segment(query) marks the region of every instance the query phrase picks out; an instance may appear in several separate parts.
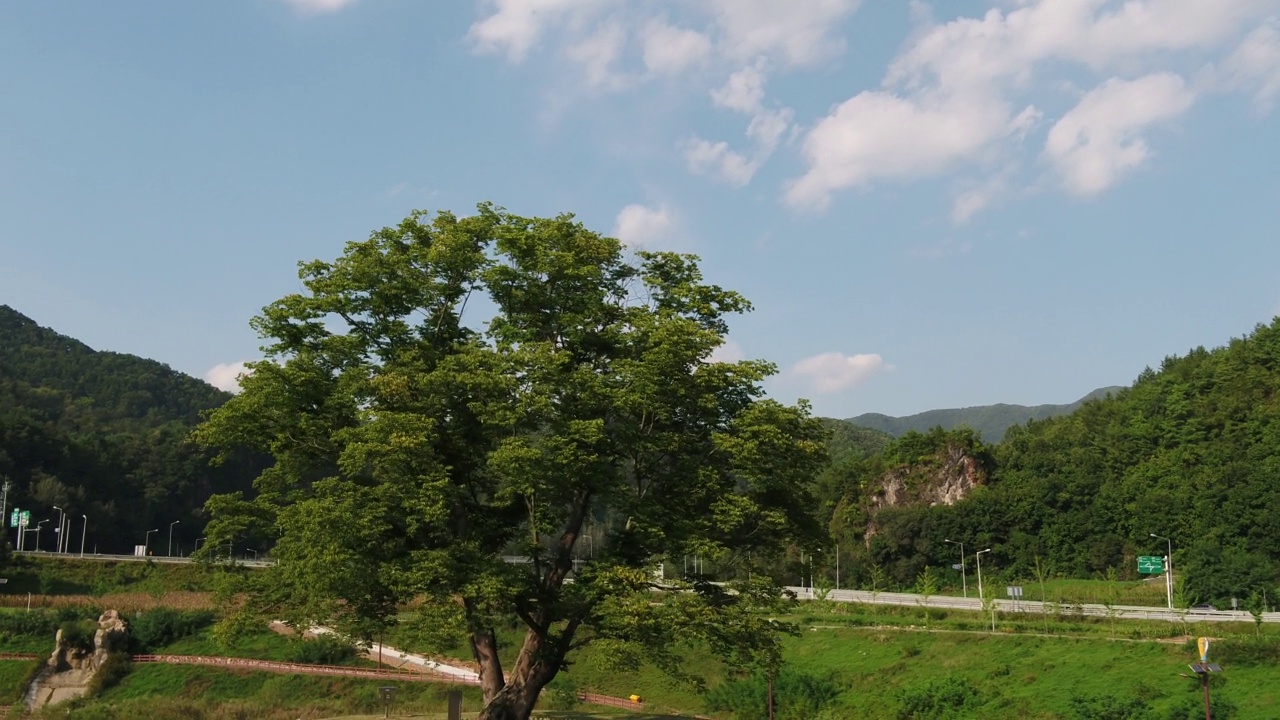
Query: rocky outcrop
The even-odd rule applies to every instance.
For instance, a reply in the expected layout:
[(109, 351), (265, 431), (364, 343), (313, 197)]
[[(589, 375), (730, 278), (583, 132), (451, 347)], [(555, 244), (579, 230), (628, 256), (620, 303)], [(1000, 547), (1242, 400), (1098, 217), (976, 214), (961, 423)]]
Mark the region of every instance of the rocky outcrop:
[(54, 704), (85, 695), (94, 675), (106, 660), (110, 653), (126, 651), (128, 627), (116, 610), (107, 610), (98, 618), (98, 627), (94, 633), (91, 647), (86, 647), (64, 636), (62, 629), (58, 630), (55, 640), (55, 647), (43, 671), (34, 681), (32, 691), (28, 695), (28, 705), (33, 711), (47, 704)]
[(887, 471), (866, 495), (865, 509), (868, 520), (863, 538), (868, 541), (878, 532), (875, 519), (878, 512), (890, 508), (953, 505), (968, 497), (974, 488), (987, 484), (989, 475), (982, 462), (959, 444), (950, 444), (926, 460)]

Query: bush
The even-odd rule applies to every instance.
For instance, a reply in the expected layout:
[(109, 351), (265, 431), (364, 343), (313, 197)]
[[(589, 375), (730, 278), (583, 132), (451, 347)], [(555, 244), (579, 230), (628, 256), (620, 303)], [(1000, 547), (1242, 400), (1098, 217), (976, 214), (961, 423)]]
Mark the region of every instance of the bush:
[(898, 715), (902, 720), (947, 720), (952, 718), (973, 717), (972, 710), (982, 703), (981, 692), (973, 683), (964, 678), (954, 676), (939, 680), (934, 680), (917, 686), (906, 688), (898, 693), (898, 699), (902, 702), (903, 706)]
[(63, 643), (69, 648), (77, 649), (87, 652), (92, 652), (94, 648), (94, 637), (98, 627), (97, 623), (91, 620), (74, 620), (63, 622), (59, 627)]
[(215, 618), (213, 613), (208, 611), (179, 611), (166, 608), (157, 608), (146, 612), (130, 621), (130, 649), (135, 653), (144, 653), (153, 652), (178, 640), (197, 634), (203, 629), (213, 624)]
[(556, 711), (572, 711), (580, 704), (578, 687), (574, 681), (562, 675), (558, 675), (547, 687), (543, 695), (548, 709)]
[(1138, 697), (1127, 699), (1110, 696), (1088, 697), (1074, 694), (1069, 701), (1071, 709), (1070, 717), (1074, 720), (1145, 720), (1148, 716), (1149, 708), (1147, 702)]
[[(821, 676), (785, 668), (776, 675), (774, 683), (774, 707), (776, 720), (811, 720), (836, 699), (840, 692), (839, 686), (831, 676)], [(705, 700), (712, 711), (731, 713), (736, 720), (756, 720), (765, 716), (768, 703), (768, 676), (763, 673), (757, 673), (748, 677), (725, 682), (708, 693)]]
[(356, 654), (356, 650), (353, 645), (335, 636), (326, 634), (313, 639), (303, 639), (292, 643), (289, 652), (289, 661), (300, 663), (324, 665), (339, 665), (351, 660)]

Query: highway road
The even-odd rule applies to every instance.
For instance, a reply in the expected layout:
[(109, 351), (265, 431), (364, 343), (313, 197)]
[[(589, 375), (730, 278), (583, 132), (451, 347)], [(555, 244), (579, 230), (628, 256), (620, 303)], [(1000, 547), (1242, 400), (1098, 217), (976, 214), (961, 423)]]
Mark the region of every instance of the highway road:
[[(15, 551), (14, 555), (56, 559), (96, 561), (113, 561), (142, 562), (151, 561), (156, 563), (177, 564), (189, 564), (196, 561), (188, 557), (148, 556), (143, 556), (108, 554), (89, 554), (81, 555), (77, 553), (55, 553), (44, 551)], [(275, 563), (271, 560), (260, 560), (235, 558), (235, 564), (250, 567), (269, 567)], [(226, 563), (225, 558), (219, 562)]]
[[(1056, 612), (1065, 615), (1080, 614), (1097, 617), (1113, 617), (1117, 619), (1177, 622), (1254, 622), (1253, 616), (1248, 611), (1212, 610), (1188, 610), (1143, 606), (1114, 605), (1109, 609), (1103, 604), (1064, 604), (1058, 606)], [(852, 590), (830, 590), (825, 597), (829, 601), (983, 612), (980, 599), (938, 595), (926, 597), (917, 594)], [(194, 562), (191, 558), (179, 557), (118, 555), (102, 554), (81, 556), (74, 553), (59, 554), (42, 551), (23, 551), (19, 555), (77, 560), (173, 563), (177, 564)], [(1039, 614), (1044, 612), (1040, 601), (997, 599), (992, 601), (995, 610), (1005, 613), (1024, 613)], [(813, 588), (791, 586), (787, 587), (802, 600), (817, 600), (821, 593)], [(248, 567), (269, 567), (275, 563), (271, 560), (254, 560), (236, 559), (234, 563)], [(1280, 612), (1263, 613), (1263, 622), (1280, 624)], [(509, 562), (527, 562), (527, 559), (513, 556), (503, 558)]]
[[(1057, 612), (1066, 615), (1078, 613), (1088, 616), (1105, 617), (1113, 616), (1118, 619), (1181, 622), (1254, 622), (1253, 616), (1247, 611), (1174, 610), (1145, 606), (1112, 605), (1110, 609), (1101, 604), (1064, 604), (1057, 607)], [(926, 597), (918, 594), (845, 590), (830, 590), (825, 597), (830, 601), (960, 610), (983, 612), (982, 603), (979, 599), (936, 595)], [(1043, 613), (1043, 605), (1038, 601), (999, 599), (992, 601), (995, 610), (1005, 613)], [(792, 586), (788, 588), (802, 600), (816, 600), (822, 593), (811, 588)], [(1280, 612), (1263, 613), (1263, 621), (1270, 623), (1280, 622)]]

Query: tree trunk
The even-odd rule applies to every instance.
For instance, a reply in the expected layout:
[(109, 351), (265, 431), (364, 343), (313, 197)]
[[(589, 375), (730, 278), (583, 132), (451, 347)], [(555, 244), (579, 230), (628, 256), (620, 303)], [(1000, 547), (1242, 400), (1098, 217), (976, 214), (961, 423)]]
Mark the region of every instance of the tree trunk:
[(511, 683), (507, 685), (492, 698), (488, 700), (478, 716), (478, 720), (528, 720), (534, 708), (542, 687)]

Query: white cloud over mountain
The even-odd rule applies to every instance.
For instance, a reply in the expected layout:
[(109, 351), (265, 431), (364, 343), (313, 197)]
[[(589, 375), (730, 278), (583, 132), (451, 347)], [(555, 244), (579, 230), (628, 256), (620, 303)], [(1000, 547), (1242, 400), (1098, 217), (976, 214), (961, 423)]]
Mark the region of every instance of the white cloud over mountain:
[(793, 375), (808, 381), (814, 391), (821, 393), (828, 393), (840, 391), (856, 386), (875, 374), (892, 371), (895, 367), (886, 363), (879, 354), (859, 354), (850, 356), (837, 352), (827, 352), (798, 361), (790, 370)]
[(690, 126), (674, 146), (688, 171), (734, 187), (748, 186), (779, 150), (794, 149), (803, 166), (781, 188), (782, 201), (796, 209), (822, 211), (844, 190), (948, 176), (954, 177), (951, 221), (961, 224), (1030, 185), (1055, 186), (1081, 197), (1095, 196), (1142, 169), (1159, 151), (1162, 129), (1173, 125), (1207, 94), (1228, 91), (1249, 94), (1259, 112), (1269, 112), (1280, 93), (1280, 0), (994, 0), (980, 16), (935, 20), (949, 4), (911, 2), (916, 27), (886, 66), (879, 86), (841, 91), (839, 81), (826, 86), (833, 97), (828, 111), (806, 119), (776, 97), (771, 85), (801, 74), (828, 71), (847, 54), (850, 21), (861, 4), (856, 0), (491, 0), (468, 32), (475, 49), (521, 64), (541, 48), (578, 68), (587, 87), (606, 92), (634, 91), (668, 79), (705, 86), (712, 108), (740, 115), (745, 123), (741, 139), (706, 136)]

